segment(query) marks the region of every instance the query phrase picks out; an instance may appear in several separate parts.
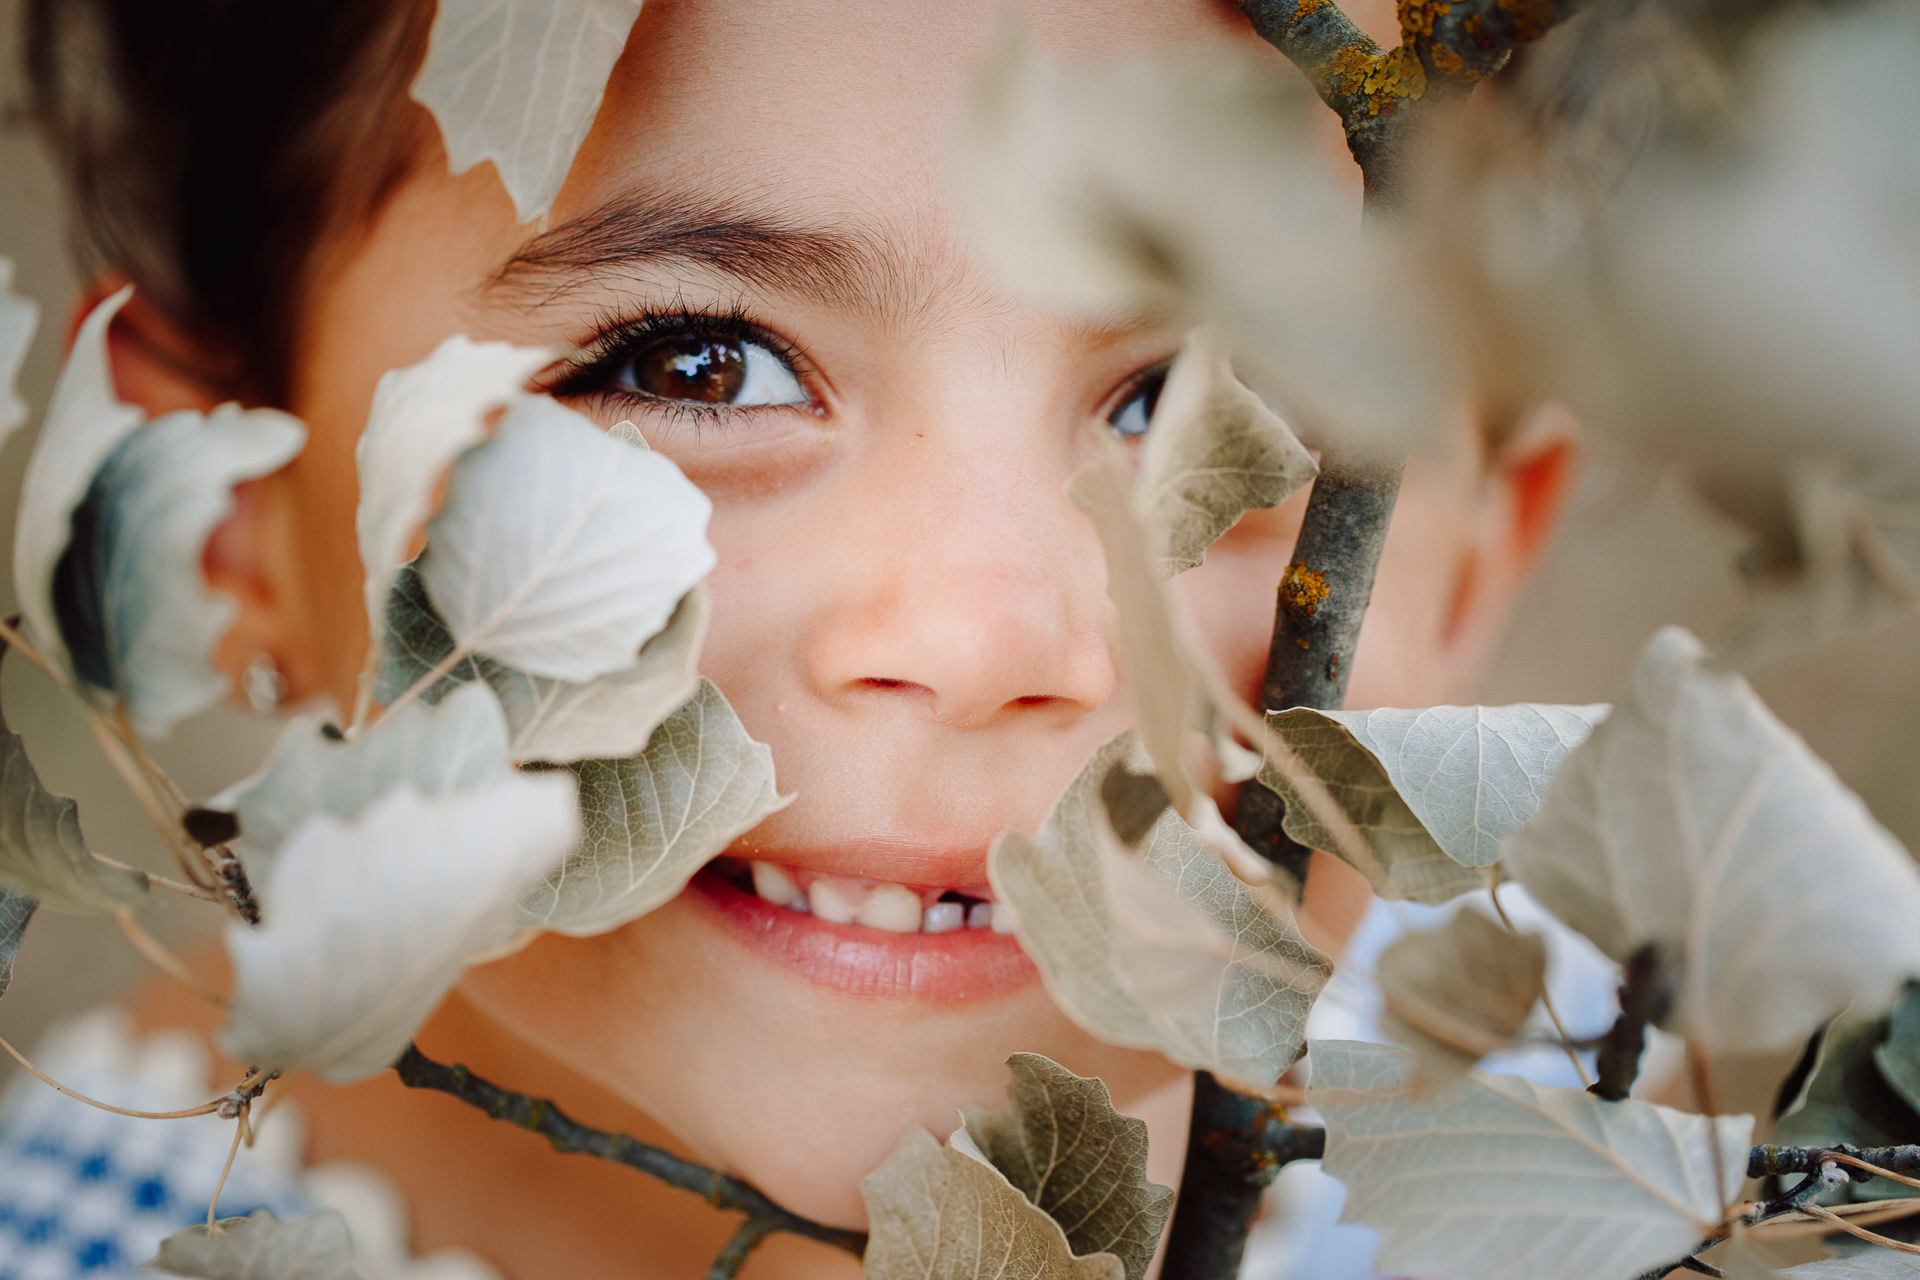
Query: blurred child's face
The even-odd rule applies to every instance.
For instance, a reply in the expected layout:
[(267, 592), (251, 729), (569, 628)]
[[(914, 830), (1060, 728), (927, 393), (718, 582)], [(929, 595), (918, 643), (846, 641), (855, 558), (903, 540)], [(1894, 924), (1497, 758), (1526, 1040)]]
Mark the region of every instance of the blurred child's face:
[[(713, 622), (701, 665), (774, 754), (782, 789), (799, 797), (734, 850), (856, 897), (873, 883), (985, 893), (985, 850), (1003, 828), (1034, 828), (1089, 753), (1128, 724), (1099, 542), (1062, 491), (1097, 430), (1137, 430), (1179, 333), (1149, 323), (1104, 329), (1033, 308), (982, 270), (953, 211), (945, 144), (1000, 0), (921, 5), (882, 0), (650, 0), (547, 230), (520, 227), (490, 168), (452, 178), (430, 157), (371, 231), (318, 269), (304, 326), (294, 409), (313, 426), (313, 446), (267, 489), (257, 524), (290, 546), (261, 629), (298, 691), (349, 696), (363, 641), (353, 525), (355, 440), (380, 373), (422, 359), (448, 334), (585, 347), (592, 361), (549, 378), (553, 391), (607, 426), (629, 417), (714, 500)], [(584, 1072), (801, 1213), (860, 1222), (857, 1182), (915, 1121), (944, 1133), (956, 1106), (999, 1100), (1007, 1054), (1032, 1049), (1107, 1081), (1123, 1104), (1172, 1075), (1160, 1059), (1095, 1043), (1056, 1010), (1012, 939), (986, 930), (911, 935), (795, 914), (706, 875), (678, 900), (619, 932), (586, 941), (552, 938), (468, 976), (465, 997), (507, 1030)], [(1464, 427), (1447, 453), (1414, 464), (1354, 675), (1356, 703), (1427, 703), (1458, 693), (1494, 626), (1529, 544), (1523, 484), (1484, 462)], [(1301, 502), (1247, 519), (1177, 584), (1239, 688), (1252, 698)], [(1241, 31), (1237, 11), (1196, 0), (1029, 0), (1028, 23), (1056, 57), (1096, 59), (1156, 52)]]

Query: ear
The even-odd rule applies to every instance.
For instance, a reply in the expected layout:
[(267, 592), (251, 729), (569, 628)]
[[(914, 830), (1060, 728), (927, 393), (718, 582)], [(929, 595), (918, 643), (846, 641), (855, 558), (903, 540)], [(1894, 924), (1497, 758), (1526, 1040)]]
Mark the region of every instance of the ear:
[[(238, 607), (234, 622), (215, 649), (214, 666), (227, 676), (237, 697), (248, 666), (264, 661), (280, 674), (288, 693), (296, 697), (315, 690), (320, 682), (296, 623), (299, 599), (291, 490), (284, 472), (237, 485), (231, 513), (214, 529), (202, 554), (202, 570), (209, 588), (234, 600)], [(207, 411), (235, 398), (242, 383), (237, 363), (224, 353), (215, 352), (137, 291), (118, 314), (108, 334), (109, 362), (118, 398), (141, 409), (148, 421), (181, 410)], [(88, 312), (127, 283), (126, 277), (108, 274), (93, 280), (77, 299), (67, 327), (69, 344)]]
[(1530, 410), (1486, 458), (1473, 530), (1461, 549), (1439, 647), (1440, 673), (1451, 698), (1468, 698), (1485, 664), (1493, 658), (1513, 612), (1559, 524), (1578, 469), (1578, 427), (1572, 415), (1561, 405), (1546, 405)]

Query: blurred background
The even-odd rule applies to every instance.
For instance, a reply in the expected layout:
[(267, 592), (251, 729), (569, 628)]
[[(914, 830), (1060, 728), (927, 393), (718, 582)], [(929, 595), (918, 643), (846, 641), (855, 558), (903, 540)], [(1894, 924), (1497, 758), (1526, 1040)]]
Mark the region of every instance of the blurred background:
[[(1591, 460), (1571, 514), (1480, 696), (1484, 702), (1608, 700), (1653, 628), (1672, 621), (1713, 639), (1725, 630), (1742, 599), (1730, 566), (1739, 539), (1672, 483), (1599, 457)], [(1760, 675), (1759, 691), (1867, 801), (1879, 818), (1913, 849), (1920, 846), (1920, 621), (1913, 619), (1812, 652)], [(60, 357), (76, 282), (69, 264), (58, 185), (25, 119), (19, 40), (21, 0), (0, 0), (0, 253), (16, 262), (15, 289), (43, 306), (41, 327), (23, 377), (23, 395), (36, 411), (45, 404)], [(80, 718), (39, 672), (20, 662), (5, 664), (0, 689), (8, 722), (23, 735), (48, 786), (79, 799), (90, 845), (113, 856), (161, 869), (166, 857), (140, 812), (107, 768)], [(0, 1036), (26, 1047), (59, 1015), (106, 1000), (142, 975), (145, 965), (111, 923), (41, 912), (28, 930), (0, 1016)], [(276, 724), (230, 708), (182, 726), (157, 754), (190, 793), (203, 797), (252, 769), (274, 736)], [(152, 917), (151, 931), (173, 946), (186, 948), (220, 923), (216, 910), (178, 901)], [(0, 545), (11, 531), (14, 499), (33, 437), (24, 429), (0, 453)], [(14, 611), (9, 584), (0, 583), (7, 613)]]

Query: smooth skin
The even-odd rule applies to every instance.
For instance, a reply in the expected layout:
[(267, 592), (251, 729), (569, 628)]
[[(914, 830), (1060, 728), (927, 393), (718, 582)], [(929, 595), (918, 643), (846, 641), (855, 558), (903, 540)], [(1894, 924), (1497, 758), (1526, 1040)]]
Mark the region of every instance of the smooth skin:
[[(286, 471), (249, 487), (208, 553), (209, 577), (244, 606), (221, 658), (235, 673), (252, 654), (270, 654), (299, 695), (349, 700), (366, 642), (353, 528), (355, 441), (381, 373), (425, 358), (445, 336), (588, 345), (601, 324), (663, 309), (735, 311), (798, 350), (805, 403), (689, 415), (600, 391), (568, 401), (606, 425), (630, 417), (714, 499), (713, 623), (701, 665), (774, 755), (782, 788), (799, 796), (745, 846), (834, 850), (903, 882), (926, 851), (983, 851), (1001, 829), (1034, 829), (1089, 753), (1128, 724), (1098, 540), (1064, 495), (1064, 482), (1179, 333), (1148, 323), (1101, 329), (1027, 305), (984, 272), (956, 219), (946, 155), (957, 108), (1003, 7), (995, 0), (909, 6), (888, 0), (649, 0), (530, 268), (529, 239), (490, 167), (452, 178), (436, 149), (364, 231), (325, 246), (303, 303), (293, 410), (311, 425), (311, 445)], [(862, 1227), (858, 1184), (914, 1122), (946, 1134), (957, 1106), (1000, 1102), (1008, 1054), (1031, 1049), (1108, 1082), (1117, 1101), (1151, 1120), (1157, 1177), (1173, 1182), (1184, 1136), (1183, 1075), (1154, 1055), (1102, 1046), (1063, 1017), (1036, 981), (998, 999), (946, 1005), (861, 997), (819, 986), (737, 944), (683, 899), (599, 939), (549, 938), (471, 973), (420, 1039), (427, 1052), (560, 1101), (579, 1118), (668, 1144), (748, 1178), (797, 1212)], [(345, 1089), (295, 1084), (312, 1126), (311, 1159), (357, 1158), (389, 1171), (407, 1191), (417, 1250), (460, 1244), (517, 1277), (699, 1275), (733, 1225), (690, 1197), (613, 1166), (553, 1154), (537, 1139), (384, 1077)], [(1535, 424), (1488, 452), (1463, 407), (1440, 449), (1411, 465), (1353, 672), (1354, 705), (1426, 705), (1467, 696), (1553, 523), (1572, 466), (1567, 436)], [(1280, 575), (1305, 501), (1242, 521), (1178, 587), (1237, 688), (1256, 695)], [(1055, 57), (1099, 60), (1225, 38), (1260, 48), (1234, 9), (1202, 0), (1028, 0), (1028, 25)], [(657, 255), (567, 272), (568, 229), (610, 212), (609, 225), (643, 232), (663, 217), (750, 219), (835, 254), (782, 258), (767, 280)], [(114, 336), (120, 392), (154, 412), (217, 400), (165, 318), (136, 306)], [(1329, 946), (1344, 938), (1367, 900), (1357, 876), (1319, 858), (1307, 906)], [(748, 1276), (851, 1276), (858, 1264), (819, 1246), (779, 1238), (757, 1255)], [(177, 991), (147, 1000), (148, 1022), (218, 1024)]]

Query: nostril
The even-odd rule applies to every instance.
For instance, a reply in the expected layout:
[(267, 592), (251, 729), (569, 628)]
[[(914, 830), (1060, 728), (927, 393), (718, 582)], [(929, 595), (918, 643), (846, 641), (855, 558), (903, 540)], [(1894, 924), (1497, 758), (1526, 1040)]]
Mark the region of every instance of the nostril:
[(871, 688), (889, 689), (902, 687), (906, 682), (897, 679), (885, 678), (866, 678), (860, 682)]
[(1027, 695), (1013, 699), (1013, 704), (1020, 707), (1039, 707), (1046, 706), (1061, 700), (1057, 697), (1049, 695)]

